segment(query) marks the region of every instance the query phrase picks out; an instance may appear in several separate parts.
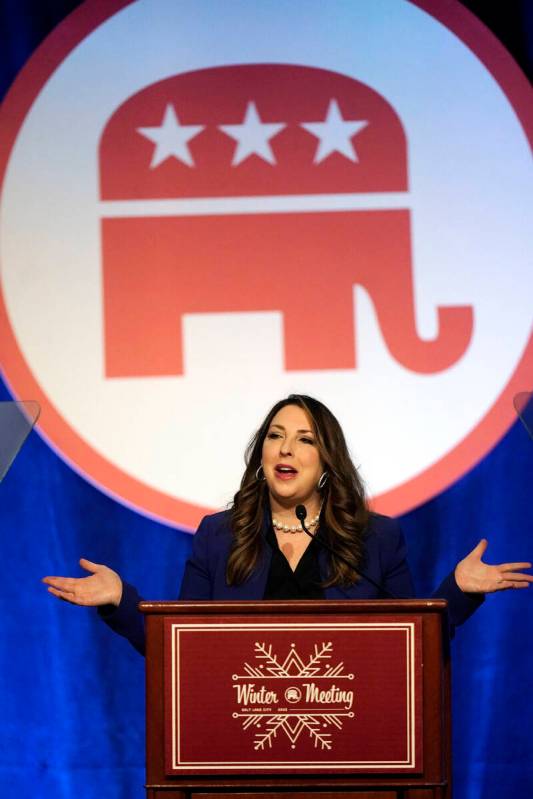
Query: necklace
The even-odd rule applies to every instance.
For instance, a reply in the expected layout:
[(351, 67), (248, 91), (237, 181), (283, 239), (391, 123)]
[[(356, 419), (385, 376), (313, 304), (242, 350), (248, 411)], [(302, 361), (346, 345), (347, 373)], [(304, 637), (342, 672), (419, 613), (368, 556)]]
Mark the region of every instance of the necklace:
[[(290, 525), (285, 525), (279, 521), (273, 516), (272, 521), (273, 527), (281, 532), (294, 534), (299, 533), (304, 531), (301, 524), (289, 526)], [(320, 516), (320, 510), (317, 515), (310, 520), (306, 526), (311, 529), (316, 526), (319, 520)]]

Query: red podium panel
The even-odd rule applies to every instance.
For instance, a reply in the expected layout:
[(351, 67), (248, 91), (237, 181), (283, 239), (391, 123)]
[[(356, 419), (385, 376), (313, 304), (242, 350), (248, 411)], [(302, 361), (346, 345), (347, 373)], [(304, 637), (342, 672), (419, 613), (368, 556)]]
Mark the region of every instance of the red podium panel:
[(306, 773), (351, 772), (355, 771), (416, 773), (422, 771), (421, 658), (421, 618), (413, 617), (407, 622), (400, 616), (359, 616), (351, 622), (338, 614), (323, 621), (303, 621), (297, 616), (260, 618), (260, 622), (240, 616), (225, 624), (208, 617), (193, 620), (176, 617), (165, 618), (165, 734), (167, 774), (226, 774), (230, 772), (268, 774), (273, 772)]
[(319, 602), (143, 602), (139, 607), (146, 616), (147, 646), (147, 791), (149, 799), (245, 799), (422, 799), (450, 799), (450, 774), (449, 665), (446, 626), (446, 604), (443, 600), (355, 601)]

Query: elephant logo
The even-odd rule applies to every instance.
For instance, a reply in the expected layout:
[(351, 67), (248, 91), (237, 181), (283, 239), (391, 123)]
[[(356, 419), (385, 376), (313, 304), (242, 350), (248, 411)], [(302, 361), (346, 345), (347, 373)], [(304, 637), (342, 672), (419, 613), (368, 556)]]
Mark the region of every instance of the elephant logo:
[(285, 694), (285, 698), (287, 702), (291, 703), (295, 703), (301, 701), (301, 692), (299, 688), (294, 686), (286, 689)]
[(0, 163), (1, 198), (0, 353), (3, 374), (14, 397), (37, 400), (42, 407), (39, 428), (48, 443), (85, 478), (116, 499), (150, 517), (192, 531), (205, 514), (228, 503), (242, 475), (242, 452), (262, 413), (279, 398), (293, 392), (318, 396), (338, 415), (377, 512), (397, 515), (410, 510), (459, 479), (492, 448), (514, 421), (513, 396), (531, 384), (532, 351), (527, 219), (531, 86), (497, 41), (457, 2), (366, 0), (309, 4), (303, 26), (299, 3), (159, 3), (110, 0), (82, 3), (28, 62), (2, 104)]
[(100, 183), (104, 212), (102, 231), (106, 374), (109, 378), (181, 375), (184, 371), (181, 321), (185, 314), (279, 310), (283, 317), (284, 366), (287, 371), (357, 369), (357, 327), (352, 286), (363, 286), (373, 302), (382, 336), (393, 358), (406, 369), (426, 375), (446, 370), (464, 355), (472, 337), (473, 311), (471, 305), (437, 307), (438, 333), (433, 340), (422, 340), (416, 329), (408, 189), (407, 139), (400, 119), (386, 99), (366, 85), (350, 77), (311, 67), (273, 64), (211, 68), (167, 78), (128, 98), (114, 113), (103, 132), (100, 148)]

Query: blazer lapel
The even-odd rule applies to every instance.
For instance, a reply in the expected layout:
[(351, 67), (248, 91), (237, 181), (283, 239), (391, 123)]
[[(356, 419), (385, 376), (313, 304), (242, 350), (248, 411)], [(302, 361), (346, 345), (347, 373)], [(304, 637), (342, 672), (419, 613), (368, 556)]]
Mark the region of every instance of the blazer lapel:
[(261, 533), (262, 539), (262, 546), (258, 563), (249, 579), (240, 585), (232, 586), (225, 585), (222, 590), (223, 596), (220, 598), (235, 600), (259, 600), (263, 598), (265, 590), (272, 557), (272, 550), (265, 540), (267, 529), (267, 525), (271, 524), (269, 508), (267, 507), (264, 512), (262, 529)]

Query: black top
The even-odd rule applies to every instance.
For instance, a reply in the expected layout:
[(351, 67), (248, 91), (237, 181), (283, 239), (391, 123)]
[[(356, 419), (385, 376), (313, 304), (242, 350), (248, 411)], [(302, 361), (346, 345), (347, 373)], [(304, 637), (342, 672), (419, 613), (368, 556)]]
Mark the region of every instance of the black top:
[(272, 551), (272, 558), (263, 599), (278, 599), (282, 600), (301, 599), (320, 599), (325, 597), (324, 590), (320, 584), (322, 579), (320, 574), (318, 558), (319, 544), (313, 541), (309, 544), (298, 563), (294, 572), (280, 548), (272, 525), (270, 525), (266, 535), (266, 540)]

